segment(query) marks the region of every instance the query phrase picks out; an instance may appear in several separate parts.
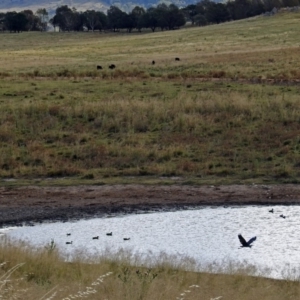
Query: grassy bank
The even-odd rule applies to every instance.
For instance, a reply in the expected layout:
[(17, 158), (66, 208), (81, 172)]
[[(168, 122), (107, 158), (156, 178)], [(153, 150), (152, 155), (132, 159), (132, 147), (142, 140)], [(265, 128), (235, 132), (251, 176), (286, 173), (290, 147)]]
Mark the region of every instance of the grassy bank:
[[(300, 118), (299, 88), (300, 38), (297, 30), (300, 14), (290, 13), (268, 18), (263, 17), (200, 28), (193, 28), (149, 34), (48, 33), (0, 34), (0, 89), (0, 178), (11, 177), (18, 179), (26, 179), (52, 177), (70, 177), (77, 181), (113, 182), (117, 178), (136, 176), (143, 179), (160, 176), (181, 176), (195, 183), (208, 182), (299, 182)], [(114, 70), (107, 69), (112, 62), (118, 67)], [(104, 70), (96, 70), (96, 65), (101, 65)], [(174, 57), (180, 57), (180, 61), (175, 61)]]
[[(65, 263), (57, 249), (50, 244), (39, 250), (32, 249), (24, 244), (17, 245), (2, 241), (0, 248), (0, 295), (1, 299), (89, 299), (133, 300), (138, 299), (159, 299), (163, 300), (170, 299), (228, 299), (232, 300), (239, 299), (298, 299), (300, 295), (300, 286), (298, 278), (287, 278), (293, 280), (278, 280), (249, 276), (255, 272), (255, 268), (250, 266), (233, 266), (229, 264), (224, 270), (229, 274), (211, 274), (204, 272), (183, 271), (185, 267), (192, 268), (194, 262), (183, 259), (179, 264), (168, 258), (163, 258), (151, 268), (133, 266), (129, 262), (130, 254), (120, 252), (117, 257), (108, 259), (105, 255), (99, 258), (91, 258), (87, 261), (83, 253), (79, 253), (76, 259), (71, 263)], [(216, 270), (216, 266), (211, 266), (211, 270)]]

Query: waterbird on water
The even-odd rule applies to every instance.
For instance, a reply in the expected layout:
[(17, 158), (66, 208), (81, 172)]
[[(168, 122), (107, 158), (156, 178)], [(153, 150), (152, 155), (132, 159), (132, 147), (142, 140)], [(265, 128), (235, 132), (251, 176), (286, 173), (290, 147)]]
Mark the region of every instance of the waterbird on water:
[(280, 217), (285, 219), (286, 217), (286, 215), (285, 217), (282, 213), (280, 216)]
[(243, 245), (240, 247), (247, 247), (251, 248), (252, 246), (251, 244), (256, 240), (256, 236), (251, 238), (248, 242), (245, 240), (241, 234), (239, 234), (238, 237), (240, 241), (240, 243)]
[(96, 236), (91, 239), (99, 239), (99, 236)]
[(107, 236), (112, 236), (112, 232), (108, 232), (110, 233), (106, 233)]
[(72, 244), (74, 242), (72, 241), (70, 242), (66, 242), (66, 244)]
[(273, 209), (269, 210), (270, 213), (274, 213), (274, 209), (272, 208)]

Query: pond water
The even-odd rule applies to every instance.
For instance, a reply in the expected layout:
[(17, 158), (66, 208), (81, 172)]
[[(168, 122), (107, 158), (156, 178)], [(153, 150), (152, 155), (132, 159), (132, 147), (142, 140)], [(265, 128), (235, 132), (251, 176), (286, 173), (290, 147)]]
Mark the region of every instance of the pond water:
[[(36, 246), (45, 246), (53, 239), (59, 249), (69, 257), (78, 251), (83, 251), (88, 254), (102, 253), (108, 250), (113, 253), (121, 249), (129, 250), (131, 253), (138, 254), (142, 257), (160, 257), (162, 253), (179, 258), (190, 257), (195, 261), (195, 265), (220, 264), (227, 262), (241, 263), (246, 262), (253, 265), (262, 270), (268, 268), (270, 272), (259, 275), (270, 277), (283, 278), (297, 276), (300, 264), (300, 206), (274, 206), (274, 213), (269, 212), (272, 207), (260, 206), (241, 206), (237, 207), (205, 207), (181, 211), (128, 215), (60, 223), (46, 223), (30, 227), (21, 227), (1, 230), (12, 239), (27, 241)], [(258, 237), (251, 248), (240, 248), (238, 237), (239, 232), (248, 240), (254, 236)], [(108, 232), (112, 232), (112, 236), (106, 236)], [(71, 240), (73, 244), (65, 244)], [(98, 236), (98, 240), (92, 238)], [(130, 238), (128, 241), (123, 238)], [(287, 218), (282, 218), (282, 214)]]

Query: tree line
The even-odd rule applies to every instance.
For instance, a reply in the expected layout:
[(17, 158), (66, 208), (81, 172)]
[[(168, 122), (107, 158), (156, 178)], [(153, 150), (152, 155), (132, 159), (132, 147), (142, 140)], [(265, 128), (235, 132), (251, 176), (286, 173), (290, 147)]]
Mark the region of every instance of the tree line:
[(201, 0), (200, 2), (181, 8), (173, 4), (167, 5), (163, 3), (147, 9), (139, 6), (134, 7), (131, 12), (125, 12), (116, 6), (112, 6), (108, 9), (106, 14), (100, 11), (90, 10), (80, 12), (75, 8), (71, 8), (66, 5), (61, 6), (57, 8), (53, 17), (49, 19), (49, 14), (45, 8), (38, 9), (34, 14), (31, 10), (26, 10), (19, 12), (14, 12), (0, 13), (0, 30), (13, 32), (30, 31), (46, 31), (49, 22), (54, 28), (58, 28), (61, 31), (81, 31), (85, 30), (92, 31), (98, 30), (99, 31), (106, 30), (117, 31), (126, 29), (129, 33), (133, 30), (151, 29), (153, 32), (157, 29), (164, 30), (171, 30), (179, 28), (189, 22), (195, 25), (201, 26), (246, 18), (261, 14), (270, 11), (274, 8), (291, 7), (300, 5), (300, 0), (230, 0), (226, 2), (216, 2), (209, 0)]
[(134, 7), (131, 12), (127, 13), (116, 6), (112, 6), (108, 9), (106, 15), (102, 12), (93, 10), (88, 10), (84, 12), (78, 12), (75, 8), (71, 9), (66, 5), (60, 7), (56, 9), (56, 14), (49, 21), (53, 26), (58, 28), (63, 31), (80, 31), (84, 29), (93, 31), (96, 30), (102, 30), (106, 29), (114, 31), (118, 31), (125, 28), (130, 33), (134, 28), (140, 31), (144, 28), (151, 28), (154, 32), (156, 28), (167, 29), (171, 30), (185, 25), (186, 21), (183, 13), (176, 5), (172, 4), (169, 5), (161, 4), (156, 7), (152, 7), (146, 10), (142, 7), (138, 6)]

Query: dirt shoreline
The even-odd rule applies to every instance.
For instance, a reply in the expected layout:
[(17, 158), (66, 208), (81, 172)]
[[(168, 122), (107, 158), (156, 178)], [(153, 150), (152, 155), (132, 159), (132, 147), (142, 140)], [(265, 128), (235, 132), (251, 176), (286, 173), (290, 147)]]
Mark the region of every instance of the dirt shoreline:
[(201, 206), (260, 205), (300, 205), (300, 185), (294, 184), (281, 185), (228, 185), (216, 186), (156, 185), (152, 186), (144, 185), (112, 185), (90, 186), (46, 187), (31, 186), (14, 188), (0, 187), (0, 227), (15, 225), (30, 224), (45, 222), (64, 221), (82, 219), (127, 213), (138, 213), (156, 211), (166, 211), (184, 209)]

